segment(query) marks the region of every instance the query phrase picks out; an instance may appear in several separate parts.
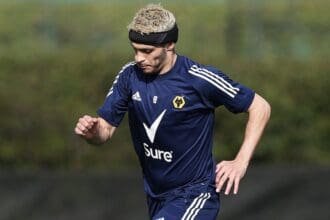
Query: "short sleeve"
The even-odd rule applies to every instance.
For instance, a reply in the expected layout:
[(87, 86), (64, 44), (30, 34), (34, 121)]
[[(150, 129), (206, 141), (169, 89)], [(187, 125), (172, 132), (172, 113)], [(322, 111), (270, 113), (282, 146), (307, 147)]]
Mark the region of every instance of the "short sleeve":
[(97, 112), (100, 117), (104, 119), (113, 126), (118, 127), (127, 111), (128, 107), (129, 93), (130, 95), (129, 84), (130, 69), (132, 69), (128, 67), (134, 64), (128, 64), (123, 67), (116, 77), (111, 88), (110, 89), (102, 106), (98, 110)]
[(219, 107), (217, 106), (223, 105), (230, 111), (234, 113), (246, 112), (251, 104), (253, 100), (255, 93), (253, 90), (241, 84), (230, 79), (227, 75), (213, 67), (199, 67), (195, 65), (190, 68), (190, 73), (200, 78), (198, 87), (204, 99), (214, 107)]

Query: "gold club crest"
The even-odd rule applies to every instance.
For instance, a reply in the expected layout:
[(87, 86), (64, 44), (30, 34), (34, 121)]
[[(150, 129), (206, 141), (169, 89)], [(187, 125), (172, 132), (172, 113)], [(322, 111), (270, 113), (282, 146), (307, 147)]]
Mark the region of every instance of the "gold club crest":
[(179, 109), (183, 108), (183, 107), (185, 104), (185, 100), (183, 96), (176, 96), (173, 100), (172, 102), (174, 107), (175, 108)]

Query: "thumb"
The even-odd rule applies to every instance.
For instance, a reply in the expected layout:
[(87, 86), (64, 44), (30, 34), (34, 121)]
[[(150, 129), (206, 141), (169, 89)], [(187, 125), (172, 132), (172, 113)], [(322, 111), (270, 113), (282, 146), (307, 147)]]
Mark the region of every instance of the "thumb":
[(92, 122), (95, 124), (98, 123), (99, 119), (98, 121), (98, 118), (92, 118)]
[(92, 125), (90, 131), (91, 129), (91, 132), (95, 134), (97, 132), (98, 126), (99, 121), (98, 118), (92, 118), (91, 123), (92, 121)]

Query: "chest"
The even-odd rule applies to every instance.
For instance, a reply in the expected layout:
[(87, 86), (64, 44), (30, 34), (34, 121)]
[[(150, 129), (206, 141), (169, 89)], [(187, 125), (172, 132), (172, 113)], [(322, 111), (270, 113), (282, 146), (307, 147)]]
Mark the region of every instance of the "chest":
[(131, 113), (133, 112), (135, 116), (141, 120), (151, 123), (164, 111), (167, 113), (163, 117), (169, 119), (166, 121), (182, 121), (184, 120), (199, 109), (203, 107), (199, 94), (194, 88), (188, 80), (176, 77), (178, 78), (160, 79), (156, 79), (150, 80), (146, 79), (140, 80), (136, 80), (131, 86), (131, 93), (132, 95), (129, 102), (129, 109)]

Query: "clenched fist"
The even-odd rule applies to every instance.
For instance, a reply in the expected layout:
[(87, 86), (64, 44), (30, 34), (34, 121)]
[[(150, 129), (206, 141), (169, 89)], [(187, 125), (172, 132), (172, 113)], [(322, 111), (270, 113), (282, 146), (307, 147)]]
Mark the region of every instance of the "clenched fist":
[(92, 117), (88, 115), (86, 115), (80, 118), (79, 118), (78, 122), (76, 125), (75, 129), (75, 133), (88, 140), (94, 138), (96, 134), (97, 134), (99, 121), (98, 118)]

